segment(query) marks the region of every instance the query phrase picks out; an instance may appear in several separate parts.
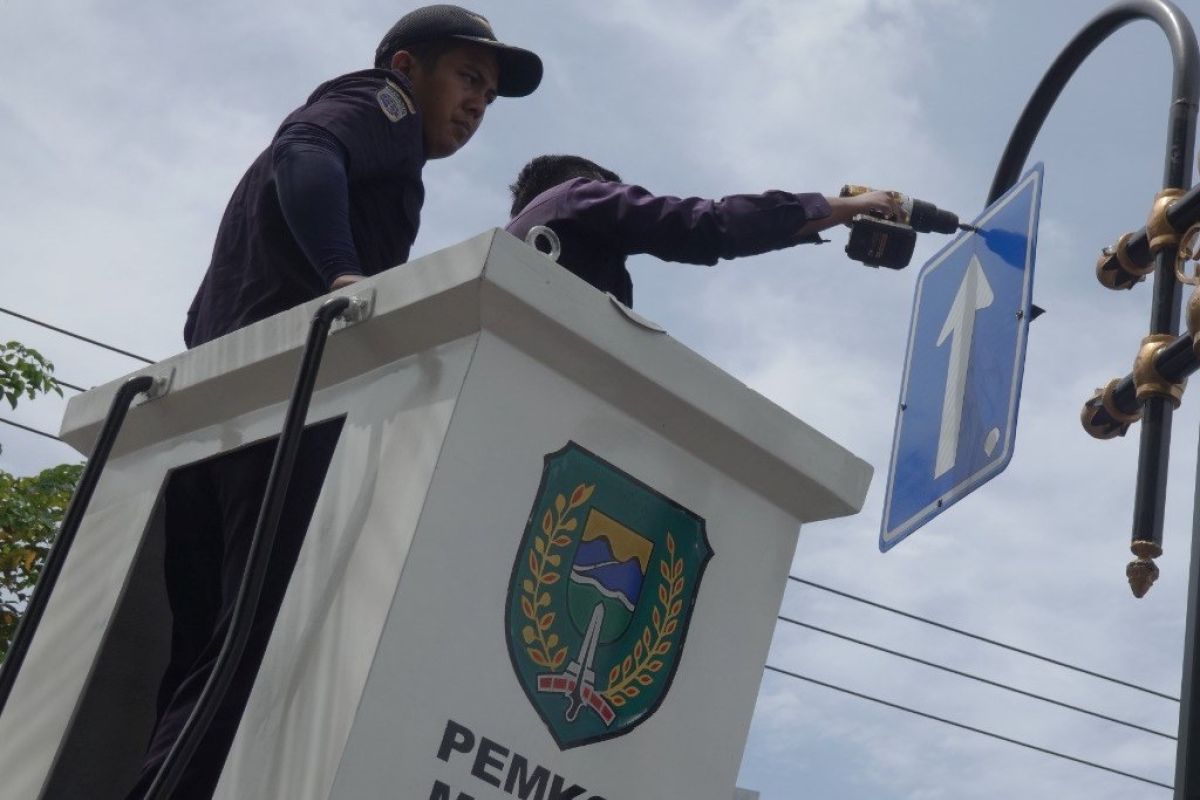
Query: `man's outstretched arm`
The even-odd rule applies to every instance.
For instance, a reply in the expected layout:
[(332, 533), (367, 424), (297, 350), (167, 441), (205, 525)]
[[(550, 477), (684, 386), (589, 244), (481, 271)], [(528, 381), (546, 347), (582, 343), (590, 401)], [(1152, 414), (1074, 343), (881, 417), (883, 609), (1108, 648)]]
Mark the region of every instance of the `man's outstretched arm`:
[(895, 214), (897, 202), (883, 191), (850, 198), (827, 197), (814, 193), (771, 191), (756, 195), (733, 195), (716, 200), (653, 195), (638, 185), (580, 179), (565, 186), (558, 198), (557, 217), (574, 221), (620, 247), (626, 254), (647, 253), (665, 260), (714, 265), (718, 259), (753, 255), (818, 240), (818, 231), (847, 222), (858, 213)]

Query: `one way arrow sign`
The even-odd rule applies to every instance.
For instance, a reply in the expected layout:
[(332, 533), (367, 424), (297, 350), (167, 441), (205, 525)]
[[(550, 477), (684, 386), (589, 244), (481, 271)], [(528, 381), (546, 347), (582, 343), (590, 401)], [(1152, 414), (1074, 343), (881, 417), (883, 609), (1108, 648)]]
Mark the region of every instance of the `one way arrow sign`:
[(1040, 163), (973, 223), (978, 230), (958, 238), (923, 267), (918, 277), (880, 535), (880, 549), (884, 552), (1006, 468), (1012, 455), (1031, 304), (1032, 279), (1042, 178)]

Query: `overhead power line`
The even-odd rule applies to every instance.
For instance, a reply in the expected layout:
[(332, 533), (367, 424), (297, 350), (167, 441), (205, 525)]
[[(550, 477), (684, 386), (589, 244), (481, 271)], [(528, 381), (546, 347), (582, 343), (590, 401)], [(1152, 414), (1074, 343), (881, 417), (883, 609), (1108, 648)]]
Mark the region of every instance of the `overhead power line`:
[(76, 333), (44, 322), (5, 308), (0, 308), (0, 312), (79, 340), (143, 362), (147, 364), (155, 364), (153, 360), (81, 335)]
[(1177, 737), (1170, 734), (1047, 697), (1009, 685), (914, 656), (781, 615), (779, 619), (785, 622), (878, 651), (1011, 692), (1130, 728), (1175, 741)]
[(49, 375), (50, 379), (56, 384), (62, 387), (81, 393), (88, 391), (87, 389), (78, 385), (63, 380), (52, 375)]
[(960, 635), (1070, 670), (1174, 702), (1180, 702), (1178, 697), (1068, 663), (1025, 649), (1011, 645), (921, 616), (900, 610), (887, 605), (789, 574), (789, 580), (836, 595)]
[(65, 444), (64, 440), (54, 435), (41, 430), (24, 425), (4, 418), (0, 418), (0, 422), (23, 430), (32, 433), (61, 442)]
[(954, 721), (829, 683), (768, 664), (765, 669), (858, 698), (886, 706), (954, 727), (972, 732), (1086, 766), (1170, 790), (1175, 788), (1171, 785), (1094, 762), (1083, 759), (962, 723)]

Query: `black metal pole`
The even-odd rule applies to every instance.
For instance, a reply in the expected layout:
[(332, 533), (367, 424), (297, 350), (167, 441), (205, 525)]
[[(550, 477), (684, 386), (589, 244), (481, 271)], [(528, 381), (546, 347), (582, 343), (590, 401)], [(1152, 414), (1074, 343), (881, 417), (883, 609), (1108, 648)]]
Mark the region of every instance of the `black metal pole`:
[(137, 395), (148, 391), (153, 384), (153, 377), (139, 376), (128, 380), (119, 388), (114, 396), (91, 456), (86, 465), (66, 511), (59, 531), (49, 552), (24, 614), (14, 634), (13, 640), (4, 662), (0, 666), (0, 715), (4, 709), (69, 552), (130, 406)]
[(264, 497), (225, 640), (200, 697), (145, 796), (149, 800), (169, 800), (195, 751), (205, 734), (233, 677), (247, 642), (260, 597), (272, 548), (327, 338), (334, 320), (350, 306), (350, 298), (339, 296), (326, 301), (315, 313), (303, 353), (295, 387), (291, 397), (266, 486)]
[[(1160, 22), (1172, 43), (1175, 69), (1172, 98), (1168, 120), (1168, 141), (1163, 174), (1163, 188), (1190, 188), (1198, 103), (1200, 99), (1200, 62), (1195, 35), (1186, 18), (1176, 9), (1176, 14)], [(1148, 400), (1143, 414), (1133, 526), (1133, 539), (1148, 539), (1161, 548), (1173, 405), (1162, 397)], [(1178, 248), (1170, 247), (1159, 252), (1156, 261), (1150, 333), (1177, 334), (1179, 327), (1181, 288), (1173, 272)]]

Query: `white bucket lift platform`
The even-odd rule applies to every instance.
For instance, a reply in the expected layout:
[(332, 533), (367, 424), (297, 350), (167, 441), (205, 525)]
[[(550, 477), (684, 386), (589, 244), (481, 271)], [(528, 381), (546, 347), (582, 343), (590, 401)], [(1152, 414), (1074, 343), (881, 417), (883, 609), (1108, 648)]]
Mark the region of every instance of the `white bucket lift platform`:
[[(215, 796), (298, 800), (567, 798), (621, 800), (730, 800), (801, 523), (857, 513), (870, 480), (871, 467), (506, 233), (493, 231), (342, 290), (374, 301), (370, 318), (331, 333), (307, 420), (345, 419), (321, 494)], [(161, 571), (161, 491), (172, 470), (277, 435), (317, 300), (140, 371), (172, 380), (164, 397), (132, 407), (0, 721), (0, 768), (7, 798), (120, 798), (140, 764), (170, 631)], [(83, 453), (91, 447), (119, 381), (71, 399), (61, 436)]]

